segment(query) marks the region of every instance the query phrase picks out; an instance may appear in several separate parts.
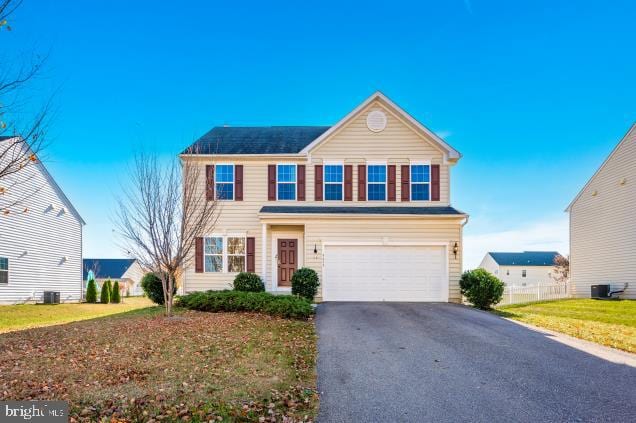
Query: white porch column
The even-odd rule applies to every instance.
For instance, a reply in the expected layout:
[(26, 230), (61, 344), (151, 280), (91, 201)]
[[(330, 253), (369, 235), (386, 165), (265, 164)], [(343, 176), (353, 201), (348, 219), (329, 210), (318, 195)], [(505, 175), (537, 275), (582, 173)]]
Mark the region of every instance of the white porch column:
[(261, 273), (261, 277), (267, 289), (268, 285), (266, 278), (267, 276), (266, 266), (267, 260), (267, 224), (263, 222), (262, 227), (262, 256)]

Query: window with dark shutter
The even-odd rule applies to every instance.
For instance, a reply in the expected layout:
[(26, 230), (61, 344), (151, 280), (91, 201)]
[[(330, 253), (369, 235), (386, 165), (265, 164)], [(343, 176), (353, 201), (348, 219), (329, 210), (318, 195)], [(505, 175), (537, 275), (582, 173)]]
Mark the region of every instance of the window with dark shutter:
[(358, 201), (366, 201), (366, 165), (358, 165)]
[(202, 273), (203, 271), (203, 239), (202, 237), (199, 237), (195, 238), (195, 272), (198, 273)]
[(314, 189), (315, 197), (315, 201), (323, 201), (323, 165), (315, 165), (315, 180)]
[(268, 165), (268, 201), (275, 201), (276, 199), (276, 165)]
[(297, 165), (297, 201), (305, 201), (305, 193), (306, 189), (305, 176), (306, 176), (305, 165)]
[(253, 237), (247, 237), (247, 267), (246, 271), (249, 272), (255, 272), (255, 238)]
[(410, 165), (401, 165), (401, 201), (408, 202), (410, 198)]

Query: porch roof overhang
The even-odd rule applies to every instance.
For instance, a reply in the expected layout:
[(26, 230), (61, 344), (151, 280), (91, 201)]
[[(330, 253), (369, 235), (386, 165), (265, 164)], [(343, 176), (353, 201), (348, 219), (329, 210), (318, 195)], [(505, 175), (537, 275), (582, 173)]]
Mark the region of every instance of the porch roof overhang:
[(261, 220), (268, 219), (277, 219), (286, 218), (291, 219), (300, 217), (311, 218), (342, 218), (346, 217), (353, 218), (391, 218), (395, 217), (406, 218), (454, 218), (459, 219), (468, 217), (467, 214), (449, 206), (431, 206), (427, 207), (411, 206), (263, 206), (258, 213)]

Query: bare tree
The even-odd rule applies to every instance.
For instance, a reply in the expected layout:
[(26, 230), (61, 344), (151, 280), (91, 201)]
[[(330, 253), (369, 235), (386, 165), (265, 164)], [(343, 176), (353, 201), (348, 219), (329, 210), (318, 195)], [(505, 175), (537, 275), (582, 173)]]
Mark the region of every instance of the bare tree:
[(557, 255), (554, 259), (554, 271), (550, 273), (551, 278), (555, 280), (556, 282), (561, 283), (566, 283), (569, 279), (569, 271), (570, 265), (569, 258), (561, 255)]
[(184, 268), (188, 266), (193, 258), (196, 238), (200, 237), (212, 230), (216, 222), (216, 201), (206, 199), (205, 185), (202, 173), (203, 166), (195, 161), (184, 161), (180, 164), (175, 159), (167, 165), (162, 165), (157, 155), (139, 154), (135, 159), (129, 182), (131, 186), (123, 186), (124, 195), (118, 201), (115, 223), (124, 242), (122, 246), (126, 252), (136, 258), (145, 270), (154, 272), (162, 281), (166, 316), (171, 316), (174, 287)]
[[(21, 58), (13, 60), (4, 57), (0, 58), (0, 195), (10, 190), (14, 192), (12, 196), (0, 196), (0, 209), (7, 213), (11, 208), (19, 205), (38, 188), (27, 190), (18, 188), (27, 178), (16, 175), (41, 159), (41, 154), (45, 147), (45, 136), (50, 113), (50, 102), (46, 103), (39, 111), (33, 114), (24, 112), (23, 91), (35, 77), (39, 75), (45, 62), (46, 58), (34, 55), (27, 59)], [(7, 31), (11, 30), (10, 19), (12, 15), (21, 4), (22, 0), (0, 0), (0, 38)]]

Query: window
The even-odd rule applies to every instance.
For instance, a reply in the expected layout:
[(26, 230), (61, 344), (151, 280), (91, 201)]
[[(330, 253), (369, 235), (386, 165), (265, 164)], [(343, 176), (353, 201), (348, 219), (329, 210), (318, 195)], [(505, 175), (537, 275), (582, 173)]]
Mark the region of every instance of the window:
[(217, 199), (222, 200), (234, 200), (234, 165), (232, 164), (215, 165), (215, 190)]
[(277, 165), (277, 200), (296, 200), (296, 165), (294, 164)]
[(325, 200), (343, 200), (343, 165), (324, 165), (324, 184)]
[(430, 200), (430, 165), (415, 164), (410, 167), (411, 175), (410, 179), (411, 181), (411, 201), (426, 201)]
[(227, 252), (228, 272), (241, 272), (245, 271), (246, 263), (246, 239), (242, 237), (227, 237)]
[(526, 274), (526, 270), (522, 270), (522, 277), (526, 277), (527, 275)]
[(211, 237), (209, 238), (205, 238), (204, 245), (204, 262), (205, 272), (223, 272), (223, 237)]
[(0, 284), (7, 284), (8, 282), (8, 269), (9, 271), (8, 264), (8, 258), (4, 257), (0, 257)]
[(382, 201), (386, 200), (386, 165), (367, 165), (367, 197), (369, 201), (377, 200)]
[(230, 236), (227, 237), (217, 236), (215, 237), (208, 237), (204, 239), (204, 271), (209, 273), (234, 272), (243, 272), (246, 268), (246, 238)]

